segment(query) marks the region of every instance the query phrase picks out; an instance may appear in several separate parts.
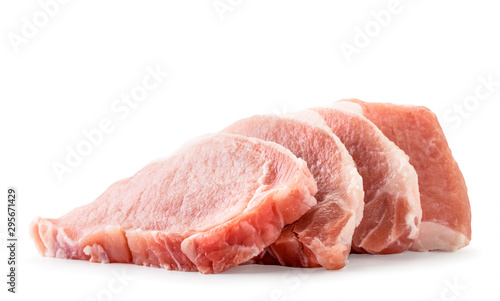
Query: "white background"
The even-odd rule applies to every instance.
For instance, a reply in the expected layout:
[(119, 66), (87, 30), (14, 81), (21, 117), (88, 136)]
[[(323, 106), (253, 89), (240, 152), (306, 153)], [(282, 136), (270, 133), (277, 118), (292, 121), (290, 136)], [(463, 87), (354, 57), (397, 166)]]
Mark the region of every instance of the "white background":
[[(213, 1), (70, 1), (45, 20), (38, 1), (2, 1), (0, 5), (0, 135), (1, 230), (3, 247), (6, 235), (6, 189), (12, 185), (18, 189), (19, 246), (18, 261), (18, 295), (6, 293), (7, 248), (0, 248), (1, 299), (16, 300), (200, 300), (300, 300), (307, 298), (330, 300), (499, 300), (500, 266), (497, 251), (499, 247), (499, 134), (500, 86), (477, 99), (476, 91), (489, 92), (481, 83), (482, 78), (500, 82), (500, 6), (497, 1), (399, 1), (399, 8), (383, 26), (374, 24), (373, 12), (386, 11), (390, 1), (287, 1), (223, 0), (233, 8), (219, 16)], [(325, 104), (345, 97), (356, 97), (366, 101), (403, 103), (427, 106), (437, 113), (468, 185), (473, 219), (473, 238), (469, 247), (454, 253), (407, 253), (388, 256), (351, 255), (349, 265), (341, 271), (308, 270), (279, 267), (244, 266), (216, 275), (177, 272), (120, 264), (105, 265), (40, 257), (27, 233), (29, 222), (36, 216), (57, 217), (96, 198), (114, 181), (130, 176), (153, 159), (166, 156), (187, 139), (204, 133), (217, 131), (240, 118), (256, 114), (275, 114)], [(111, 119), (115, 127), (60, 182), (53, 169), (54, 161), (64, 164), (68, 146), (73, 149), (86, 138), (81, 132), (97, 128), (101, 119)], [(170, 72), (167, 78), (125, 117), (110, 107), (121, 94), (129, 94), (142, 83), (148, 66)], [(347, 60), (341, 49), (343, 41), (356, 47), (354, 40), (367, 26), (371, 37)], [(37, 30), (19, 45), (12, 42), (34, 18), (39, 17)], [(465, 102), (467, 106), (462, 116), (454, 111)], [(125, 273), (127, 278), (117, 283), (116, 273)], [(448, 284), (454, 282), (459, 286), (454, 294)], [(111, 294), (108, 285), (118, 287)]]

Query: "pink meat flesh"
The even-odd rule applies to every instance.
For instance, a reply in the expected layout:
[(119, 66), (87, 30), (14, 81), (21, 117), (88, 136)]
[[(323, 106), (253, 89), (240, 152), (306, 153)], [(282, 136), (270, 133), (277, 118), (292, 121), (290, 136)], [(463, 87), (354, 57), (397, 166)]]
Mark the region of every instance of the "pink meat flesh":
[(347, 100), (356, 103), (362, 108), (363, 115), (372, 121), (386, 136), (407, 153), (410, 158), (410, 162), (416, 169), (418, 176), (421, 203), (423, 215), (419, 235), (410, 249), (417, 251), (428, 251), (432, 250), (453, 251), (468, 245), (471, 238), (471, 213), (466, 184), (458, 165), (453, 157), (445, 136), (435, 114), (425, 107), (400, 105), (380, 103), (368, 103), (353, 99)]
[(289, 149), (297, 156), (305, 160), (317, 182), (318, 190), (316, 197), (318, 204), (312, 208), (303, 216), (294, 223), (285, 227), (280, 237), (259, 256), (253, 261), (263, 264), (277, 264), (300, 267), (315, 267), (322, 266), (328, 269), (340, 269), (346, 265), (346, 259), (350, 252), (352, 236), (355, 228), (359, 223), (362, 217), (363, 207), (363, 191), (362, 180), (356, 169), (354, 162), (342, 143), (330, 130), (320, 115), (313, 111), (305, 111), (301, 114), (296, 116), (254, 116), (246, 119), (240, 120), (223, 130), (225, 132), (244, 135), (278, 143)]
[(360, 114), (362, 112), (352, 103), (340, 104), (336, 103), (329, 107), (317, 108), (313, 109), (322, 115), (328, 125), (344, 144), (356, 163), (358, 171), (362, 177), (365, 194), (363, 219), (355, 230), (352, 243), (354, 252), (364, 252), (374, 254), (386, 254), (403, 252), (408, 249), (417, 236), (421, 217), (421, 210), (419, 198), (417, 175), (414, 169), (409, 162), (408, 156), (392, 142), (372, 123)]
[(218, 273), (251, 259), (278, 238), (284, 226), (294, 222), (316, 204), (314, 196), (317, 190), (316, 182), (307, 167), (306, 163), (278, 144), (237, 135), (217, 134), (202, 137), (189, 143), (168, 158), (151, 163), (130, 178), (116, 182), (92, 203), (76, 209), (57, 219), (36, 218), (31, 224), (30, 231), (41, 255), (69, 259), (89, 260), (95, 262), (119, 262), (186, 271), (198, 270), (203, 273)]

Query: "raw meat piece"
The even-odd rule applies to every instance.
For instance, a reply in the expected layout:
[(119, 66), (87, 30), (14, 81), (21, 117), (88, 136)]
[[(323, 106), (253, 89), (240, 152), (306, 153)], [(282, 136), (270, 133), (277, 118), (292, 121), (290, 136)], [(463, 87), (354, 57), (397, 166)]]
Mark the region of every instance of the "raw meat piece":
[(403, 252), (408, 249), (417, 235), (421, 217), (421, 210), (419, 198), (417, 175), (414, 169), (409, 162), (408, 156), (392, 142), (372, 123), (361, 115), (355, 104), (349, 103), (335, 103), (331, 107), (317, 108), (313, 109), (321, 114), (334, 133), (338, 136), (352, 156), (362, 177), (365, 194), (365, 202), (363, 218), (359, 226), (355, 230), (352, 243), (354, 252), (365, 252), (373, 254), (386, 254)]
[(198, 270), (203, 273), (216, 273), (224, 271), (254, 257), (277, 238), (285, 225), (294, 222), (316, 204), (314, 196), (317, 190), (316, 182), (308, 169), (305, 161), (298, 159), (288, 150), (277, 144), (239, 135), (217, 134), (199, 138), (184, 146), (170, 157), (149, 164), (132, 177), (113, 184), (95, 201), (85, 206), (77, 208), (58, 219), (37, 218), (29, 228), (41, 255), (61, 258), (89, 260), (95, 262), (118, 262), (188, 271)]
[(300, 267), (315, 267), (322, 266), (328, 269), (340, 269), (346, 265), (346, 259), (350, 252), (352, 236), (355, 228), (361, 220), (364, 205), (363, 198), (364, 194), (362, 180), (356, 169), (354, 162), (342, 143), (330, 130), (320, 115), (313, 111), (305, 111), (301, 114), (294, 116), (255, 116), (238, 121), (226, 128), (224, 132), (244, 135), (278, 143), (291, 150), (296, 156), (305, 160), (317, 182), (318, 190), (316, 197), (318, 204), (312, 208), (296, 222), (285, 227), (280, 237), (270, 246), (254, 261), (263, 264), (277, 264)]
[(453, 251), (468, 245), (471, 238), (471, 212), (467, 189), (464, 178), (456, 162), (453, 157), (445, 136), (434, 113), (424, 107), (377, 103), (368, 103), (353, 99), (347, 100), (360, 105), (364, 116), (371, 120), (386, 136), (407, 153), (410, 158), (410, 162), (416, 170), (418, 175), (421, 204), (423, 212), (419, 235), (412, 245), (411, 250), (420, 251), (440, 250), (445, 251)]

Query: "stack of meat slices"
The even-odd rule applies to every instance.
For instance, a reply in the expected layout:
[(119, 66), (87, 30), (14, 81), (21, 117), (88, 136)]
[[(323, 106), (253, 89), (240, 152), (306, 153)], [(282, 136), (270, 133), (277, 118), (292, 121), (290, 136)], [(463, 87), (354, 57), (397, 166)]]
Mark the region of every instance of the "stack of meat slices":
[(203, 136), (190, 141), (169, 157), (151, 163), (130, 178), (115, 183), (93, 202), (78, 208), (57, 219), (35, 218), (30, 227), (30, 232), (40, 253), (44, 256), (108, 263), (112, 262), (129, 263), (175, 270), (219, 273), (243, 263), (270, 264), (310, 268), (321, 267), (332, 270), (345, 267), (349, 253), (390, 254), (406, 251), (453, 251), (468, 245), (471, 238), (471, 216), (466, 184), (435, 115), (424, 107), (364, 102), (349, 98), (327, 106), (281, 116), (255, 116), (238, 121), (218, 133)]

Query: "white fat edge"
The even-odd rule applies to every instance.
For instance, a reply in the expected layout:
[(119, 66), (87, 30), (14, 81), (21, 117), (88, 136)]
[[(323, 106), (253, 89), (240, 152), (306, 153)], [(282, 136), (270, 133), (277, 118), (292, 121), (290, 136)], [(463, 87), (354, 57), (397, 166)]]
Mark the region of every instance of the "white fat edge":
[(354, 115), (363, 116), (363, 108), (357, 103), (341, 100), (339, 101), (335, 102), (325, 107), (333, 109), (341, 110), (341, 111), (349, 113)]
[[(405, 223), (409, 226), (411, 230), (407, 237), (410, 239), (415, 239), (418, 237), (419, 229), (419, 225), (416, 224), (415, 219), (416, 218), (421, 221), (421, 212), (419, 215), (418, 211), (420, 210), (416, 209), (418, 210), (412, 210), (407, 213), (405, 217)], [(406, 199), (414, 199), (414, 197), (410, 196)], [(415, 201), (408, 201), (409, 203)], [(411, 207), (414, 208), (416, 207)]]
[(339, 237), (338, 235), (337, 242), (338, 242), (342, 243), (351, 247), (352, 243), (353, 234), (357, 225), (356, 218), (351, 217), (348, 221), (344, 227), (340, 232)]
[(374, 132), (374, 136), (378, 137), (380, 142), (384, 148), (384, 152), (391, 152), (396, 149), (404, 153), (397, 145), (384, 135), (382, 131), (371, 121), (363, 115), (363, 108), (357, 103), (352, 102), (343, 100), (341, 100), (324, 107), (325, 108), (333, 110), (337, 110), (343, 113), (351, 115), (356, 116), (365, 122)]
[[(362, 178), (359, 174), (354, 161), (345, 146), (337, 136), (332, 131), (322, 116), (314, 110), (307, 109), (302, 111), (286, 114), (284, 117), (307, 123), (316, 127), (320, 128), (329, 134), (335, 141), (337, 146), (341, 152), (341, 155), (344, 169), (348, 169), (350, 181), (346, 181), (343, 186), (348, 186), (343, 188), (346, 192), (346, 194), (350, 194), (354, 189), (362, 194), (361, 196), (353, 196), (361, 201), (356, 206), (356, 210), (353, 212), (356, 217), (356, 227), (361, 222), (363, 214), (364, 204), (364, 192)], [(342, 208), (347, 211), (352, 211), (350, 208)]]
[(426, 221), (421, 223), (418, 237), (413, 243), (410, 250), (415, 251), (431, 251), (435, 250), (446, 251), (455, 251), (468, 245), (470, 241), (465, 235), (446, 226), (432, 221)]
[(234, 144), (241, 145), (239, 140), (243, 141), (246, 140), (253, 144), (266, 144), (278, 149), (278, 151), (290, 156), (297, 158), (290, 150), (286, 148), (281, 145), (271, 141), (266, 141), (258, 138), (250, 137), (238, 134), (227, 133), (223, 132), (217, 133), (207, 133), (190, 139), (185, 142), (178, 148), (169, 156), (156, 159), (150, 162), (149, 164), (156, 162), (160, 162), (169, 158), (177, 154), (182, 153), (186, 149), (197, 144), (200, 144), (202, 141), (212, 139), (210, 138), (225, 137), (234, 137), (239, 138), (233, 140)]
[[(409, 157), (394, 143), (385, 136), (377, 126), (363, 115), (363, 107), (357, 103), (344, 100), (340, 100), (326, 107), (359, 116), (371, 124), (373, 129), (380, 134), (381, 140), (384, 146), (385, 151), (392, 156), (398, 159), (392, 162), (397, 162), (398, 170), (397, 174), (404, 174), (406, 179), (411, 183), (418, 183), (417, 173), (414, 168), (409, 162)], [(422, 214), (419, 197), (418, 184), (416, 185), (406, 185), (405, 195), (407, 196), (406, 200), (411, 207), (416, 209), (408, 212), (405, 217), (405, 223), (411, 227), (411, 231), (409, 235), (411, 239), (416, 238), (418, 234), (418, 227), (414, 222), (416, 216), (420, 221)], [(384, 186), (390, 186), (397, 185), (397, 183), (393, 183), (395, 179), (391, 179), (392, 184), (388, 183)], [(391, 187), (389, 191), (393, 190)]]
[[(422, 216), (422, 211), (420, 199), (420, 195), (418, 183), (418, 175), (416, 171), (413, 166), (409, 162), (409, 157), (402, 150), (398, 148), (398, 155), (399, 159), (398, 166), (398, 174), (405, 174), (404, 180), (405, 179), (410, 183), (414, 183), (414, 185), (405, 185), (406, 188), (405, 193), (407, 202), (414, 210), (409, 211), (405, 217), (405, 223), (411, 227), (411, 231), (408, 237), (411, 239), (416, 239), (418, 235), (419, 229), (419, 224), (421, 220)], [(398, 179), (391, 179), (394, 183), (394, 180), (398, 181)], [(415, 222), (415, 218), (417, 218), (417, 225)]]
[[(417, 184), (407, 187), (408, 192), (407, 192), (409, 196), (407, 200), (410, 205), (416, 209), (407, 213), (405, 217), (405, 221), (407, 224), (411, 224), (411, 232), (409, 235), (409, 239), (415, 239), (418, 237), (419, 227), (422, 217), (422, 212), (418, 182), (418, 176), (413, 166), (408, 162), (407, 168), (408, 172), (407, 174), (411, 182)], [(415, 217), (418, 220), (415, 223)]]
[[(397, 151), (391, 152), (392, 162), (396, 162), (390, 167), (392, 168), (396, 167), (398, 169), (394, 172), (394, 176), (389, 179), (382, 187), (378, 189), (378, 192), (386, 192), (390, 194), (395, 191), (399, 191), (402, 187), (405, 188), (403, 192), (404, 198), (412, 210), (406, 213), (405, 220), (406, 225), (410, 227), (411, 231), (407, 238), (414, 239), (418, 238), (419, 227), (418, 223), (420, 222), (422, 215), (422, 211), (420, 201), (420, 195), (418, 185), (418, 176), (413, 166), (409, 162), (408, 156), (403, 151), (398, 148)], [(413, 185), (400, 185), (405, 182), (406, 184), (413, 183)], [(417, 222), (415, 222), (415, 218), (417, 218)]]
[(324, 201), (326, 201), (330, 198), (339, 198), (344, 199), (340, 196), (344, 195), (349, 198), (350, 202), (334, 202), (344, 211), (353, 213), (356, 228), (360, 223), (363, 217), (364, 207), (365, 206), (364, 199), (363, 179), (359, 174), (355, 165), (351, 162), (345, 162), (344, 168), (347, 167), (346, 180), (341, 183), (338, 187), (338, 191), (329, 195), (327, 195)]
[(172, 152), (170, 156), (166, 157), (162, 157), (152, 161), (151, 163), (165, 160), (166, 159), (171, 156), (172, 156), (181, 152), (185, 149), (190, 147), (193, 145), (197, 144), (201, 141), (203, 140), (207, 140), (218, 134), (216, 133), (207, 133), (189, 139), (182, 144), (175, 150)]
[(91, 261), (96, 260), (98, 261), (96, 262), (106, 263), (110, 263), (109, 257), (108, 254), (102, 246), (101, 244), (95, 243), (92, 245), (87, 245), (83, 250), (84, 254), (91, 257), (89, 260)]
[(333, 133), (330, 128), (326, 123), (324, 119), (320, 114), (315, 111), (308, 109), (304, 110), (298, 112), (290, 113), (283, 115), (284, 118), (292, 119), (298, 121), (309, 124), (322, 129), (332, 134), (333, 136)]
[(349, 194), (355, 199), (358, 200), (358, 205), (357, 203), (354, 211), (356, 218), (355, 224), (357, 228), (360, 223), (363, 217), (364, 207), (364, 197), (365, 193), (363, 185), (363, 179), (358, 170), (356, 164), (354, 160), (345, 146), (341, 141), (336, 135), (332, 134), (336, 140), (338, 148), (341, 152), (342, 164), (344, 171), (347, 169), (349, 180), (342, 184), (344, 190)]
[(352, 158), (345, 146), (337, 136), (333, 132), (326, 122), (322, 115), (311, 109), (307, 109), (298, 112), (286, 114), (284, 117), (286, 118), (295, 120), (304, 123), (314, 126), (322, 130), (332, 137), (335, 141), (337, 145), (342, 152), (342, 157), (345, 159), (346, 156), (352, 160)]
[[(412, 165), (409, 162), (409, 157), (393, 142), (387, 138), (377, 126), (363, 115), (363, 108), (357, 103), (344, 100), (341, 100), (324, 107), (327, 108), (341, 111), (345, 113), (358, 116), (370, 124), (376, 135), (379, 139), (383, 146), (384, 151), (395, 160), (390, 160), (393, 162), (397, 162), (397, 174), (406, 176), (405, 179), (412, 183), (417, 183), (418, 180), (416, 172)], [(418, 185), (414, 185), (406, 186), (405, 196), (407, 196), (406, 200), (411, 207), (417, 209), (409, 211), (405, 217), (405, 221), (411, 228), (410, 238), (415, 238), (418, 234), (418, 227), (414, 221), (415, 217), (421, 218), (422, 213), (419, 198)], [(394, 191), (394, 186), (398, 186), (397, 179), (392, 178), (389, 182), (385, 184), (381, 190), (391, 192), (389, 191)]]
[[(53, 223), (48, 220), (44, 218), (40, 218), (37, 223), (38, 229), (38, 234), (45, 248), (44, 256), (51, 257), (61, 256), (61, 252), (57, 252), (60, 250), (65, 253), (60, 246), (68, 245), (73, 247), (77, 244), (69, 238), (62, 228), (57, 228)], [(40, 228), (43, 224), (47, 229), (44, 233), (40, 233)], [(56, 257), (59, 258), (67, 258), (65, 257)]]
[[(342, 243), (351, 246), (352, 242), (352, 238), (355, 228), (359, 225), (361, 221), (363, 216), (364, 204), (364, 192), (361, 186), (361, 190), (360, 188), (355, 189), (361, 193), (361, 195), (356, 195), (352, 194), (351, 196), (360, 201), (356, 204), (349, 205), (344, 202), (335, 202), (343, 211), (351, 214), (351, 216), (346, 224), (342, 229), (339, 235), (336, 239), (337, 243)], [(340, 197), (336, 194), (333, 194), (326, 197), (325, 200), (327, 202), (329, 198), (336, 199)], [(342, 185), (344, 189), (350, 189), (352, 185), (348, 184)], [(346, 194), (350, 195), (353, 191), (347, 191)]]
[[(55, 251), (53, 248), (52, 253), (51, 251), (53, 257), (54, 256), (57, 258), (61, 258), (65, 259), (68, 258), (68, 253), (67, 255), (64, 247), (67, 246), (75, 247), (77, 246), (76, 242), (69, 238), (69, 237), (65, 232), (63, 228), (56, 228), (55, 225), (48, 221), (46, 222), (50, 223), (50, 227), (51, 231), (55, 231), (56, 235), (55, 239), (58, 245), (58, 246), (51, 245), (54, 249), (55, 246), (57, 249), (56, 253), (53, 253)], [(62, 256), (60, 255), (64, 255), (64, 257), (59, 257), (57, 256)]]
[[(296, 156), (287, 148), (277, 143), (271, 141), (267, 141), (257, 138), (244, 136), (244, 135), (221, 132), (219, 133), (209, 133), (198, 136), (190, 139), (183, 144), (169, 156), (157, 159), (152, 161), (148, 165), (155, 162), (160, 162), (181, 153), (192, 146), (198, 144), (204, 140), (208, 140), (215, 137), (235, 137), (239, 139), (233, 139), (234, 144), (241, 146), (243, 141), (247, 141), (252, 144), (264, 144), (269, 146), (274, 149), (278, 152), (290, 157), (296, 161), (298, 170), (302, 169), (303, 166), (307, 167), (307, 170), (309, 170), (307, 162)], [(266, 172), (269, 168), (270, 161), (266, 160), (263, 166), (263, 173), (259, 179), (260, 182), (262, 177), (266, 175)], [(259, 202), (261, 200), (254, 200), (252, 199), (244, 210), (247, 210), (253, 207), (255, 202)], [(257, 192), (262, 192), (262, 190), (267, 190), (267, 188), (261, 186)], [(287, 185), (283, 189), (290, 189)]]
[[(268, 141), (257, 138), (244, 136), (237, 134), (228, 134), (224, 133), (224, 135), (232, 136), (236, 136), (249, 141), (255, 144), (265, 144), (273, 148), (278, 152), (283, 154), (293, 159), (296, 163), (296, 170), (297, 172), (295, 176), (296, 177), (300, 176), (300, 171), (306, 170), (309, 172), (309, 176), (314, 180), (314, 184), (316, 192), (313, 195), (317, 192), (316, 180), (313, 177), (311, 173), (307, 162), (301, 158), (299, 158), (294, 154), (287, 148), (282, 145), (272, 141)], [(263, 185), (263, 181), (269, 172), (271, 163), (271, 160), (266, 160), (262, 167), (262, 172), (261, 176), (257, 180), (260, 186), (256, 191), (254, 195), (247, 205), (244, 211), (250, 210), (252, 208), (261, 201), (260, 197), (256, 198), (269, 189), (269, 185)], [(290, 193), (288, 192), (292, 189), (289, 185), (283, 185), (283, 187), (275, 189), (278, 195)], [(281, 118), (280, 116), (275, 118)]]
[(302, 122), (319, 128), (325, 132), (335, 140), (337, 146), (342, 153), (342, 157), (344, 162), (351, 160), (353, 163), (352, 157), (349, 153), (345, 146), (337, 136), (333, 133), (331, 129), (327, 124), (324, 118), (320, 114), (315, 111), (310, 109), (306, 109), (298, 112), (286, 114), (284, 117), (290, 119)]
[[(363, 186), (363, 180), (354, 164), (354, 168), (349, 171), (351, 180), (349, 184), (349, 192), (352, 193), (354, 198), (358, 200), (358, 204), (356, 205), (355, 216), (355, 226), (357, 227), (360, 223), (363, 217), (364, 209), (364, 196), (365, 194)], [(355, 194), (352, 192), (354, 191), (358, 192)]]
[(267, 191), (268, 191), (271, 186), (269, 185), (264, 184), (266, 178), (270, 171), (271, 162), (270, 160), (266, 160), (266, 161), (261, 168), (261, 174), (257, 180), (257, 183), (260, 185), (257, 189), (245, 208), (244, 211), (247, 211), (253, 208), (260, 203), (262, 199), (261, 196)]

